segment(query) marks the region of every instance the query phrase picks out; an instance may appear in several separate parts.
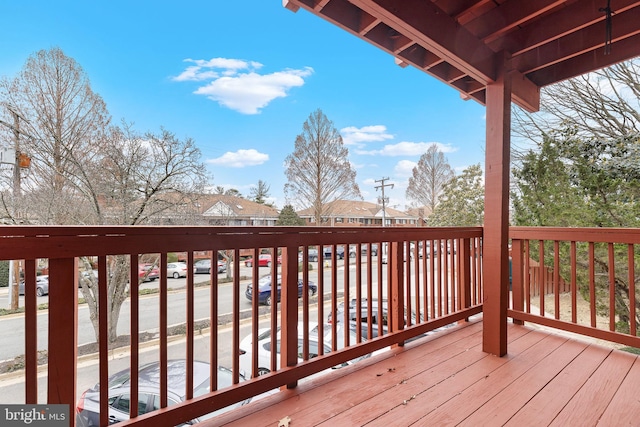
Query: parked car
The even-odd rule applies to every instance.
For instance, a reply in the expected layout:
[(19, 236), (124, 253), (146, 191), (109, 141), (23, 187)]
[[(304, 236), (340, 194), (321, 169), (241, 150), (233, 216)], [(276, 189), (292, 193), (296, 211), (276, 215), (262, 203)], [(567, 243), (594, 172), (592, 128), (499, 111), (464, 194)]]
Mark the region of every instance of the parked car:
[[(261, 267), (271, 267), (272, 261), (272, 256), (269, 254), (260, 254), (258, 260), (258, 266)], [(254, 262), (253, 258), (248, 258), (245, 262), (245, 266), (248, 267), (252, 267), (252, 266)], [(277, 263), (281, 265), (281, 256), (277, 256)]]
[(188, 269), (187, 268), (187, 264), (183, 262), (177, 262), (173, 263), (167, 263), (167, 277), (172, 277), (176, 279), (182, 277), (186, 277)]
[[(195, 262), (194, 265), (194, 274), (207, 274), (211, 273), (211, 259), (203, 259)], [(222, 273), (226, 271), (227, 267), (225, 262), (219, 259), (217, 269), (218, 273)]]
[[(386, 334), (388, 330), (388, 303), (387, 299), (382, 299), (382, 317), (379, 318), (379, 301), (376, 297), (370, 301), (365, 298), (361, 299), (359, 311), (356, 307), (357, 303), (357, 299), (351, 299), (349, 303), (349, 309), (350, 329), (356, 331), (359, 326), (362, 337), (368, 337), (368, 315), (369, 305), (371, 305), (372, 337), (377, 337), (379, 333), (379, 328), (382, 327), (383, 334)], [(335, 320), (339, 323), (344, 322), (344, 303), (340, 303), (336, 312)], [(412, 311), (412, 324), (416, 324), (416, 314)], [(332, 324), (333, 316), (329, 313), (327, 321)]]
[[(324, 246), (323, 251), (323, 255), (324, 259), (331, 259), (332, 257), (333, 246)], [(344, 247), (340, 245), (336, 247), (336, 258), (339, 259), (344, 259), (345, 253)]]
[[(272, 343), (271, 342), (271, 328), (265, 328), (258, 331), (257, 339), (258, 359), (258, 366), (257, 375), (263, 375), (270, 372)], [(244, 371), (248, 378), (252, 372), (252, 351), (253, 335), (249, 334), (240, 342), (240, 368)], [(319, 324), (310, 321), (308, 338), (309, 342), (309, 358), (313, 358), (319, 356)], [(332, 352), (332, 329), (330, 324), (324, 324), (322, 332), (323, 334), (323, 355)], [(345, 334), (342, 325), (337, 325), (337, 339), (336, 348), (339, 350), (345, 347)], [(298, 354), (302, 356), (304, 343), (303, 329), (304, 323), (298, 323)], [(280, 328), (276, 331), (275, 348), (277, 352), (276, 359), (276, 365), (280, 367), (280, 359), (281, 337)], [(351, 364), (371, 356), (371, 354), (367, 354), (350, 361), (342, 365), (329, 369), (325, 372)], [(355, 332), (349, 330), (349, 345), (355, 345), (357, 338)], [(300, 357), (299, 361), (303, 361)]]
[[(349, 247), (349, 257), (353, 258), (356, 257), (357, 245), (358, 244), (351, 244)], [(368, 252), (368, 250), (369, 244), (360, 244), (360, 250), (361, 256), (366, 256)], [(371, 247), (371, 252), (374, 257), (378, 254), (378, 244), (372, 242)]]
[[(126, 369), (110, 376), (108, 380), (109, 424), (129, 420), (129, 410), (131, 403), (130, 394), (130, 370)], [(138, 411), (139, 415), (160, 409), (160, 364), (156, 361), (140, 367), (139, 372)], [(100, 383), (85, 391), (81, 396), (76, 405), (76, 425), (84, 427), (99, 426), (99, 397)], [(169, 360), (167, 367), (168, 371), (167, 380), (168, 406), (174, 405), (185, 400), (186, 376), (186, 360)], [(194, 399), (209, 392), (210, 380), (210, 363), (194, 361), (193, 383), (195, 387), (193, 394)], [(218, 381), (218, 390), (233, 385), (233, 378), (230, 370), (223, 367), (218, 367), (217, 377)], [(250, 400), (246, 400), (194, 420), (188, 421), (185, 425), (194, 424), (245, 404)], [(242, 374), (239, 380), (244, 381)]]
[(152, 264), (144, 263), (146, 264), (139, 264), (139, 274), (138, 272), (139, 277), (143, 282), (147, 282), (154, 281), (159, 278), (159, 271), (158, 267)]
[[(41, 275), (36, 277), (36, 295), (40, 297), (48, 294), (49, 286), (48, 275)], [(19, 295), (25, 295), (25, 282), (21, 281), (18, 287)]]
[[(271, 305), (272, 276), (270, 274), (259, 279), (257, 283), (258, 287), (258, 304)], [(312, 281), (308, 281), (308, 292), (310, 297), (316, 294), (317, 290), (317, 286)], [(253, 291), (253, 284), (249, 283), (246, 288), (245, 295), (247, 299), (252, 300), (254, 292)], [(281, 275), (277, 275), (277, 302), (280, 302), (281, 290)], [(304, 289), (303, 282), (300, 278), (298, 281), (298, 297), (301, 297)]]
[(318, 260), (318, 253), (317, 249), (310, 248), (309, 250), (308, 248), (308, 258), (309, 262), (317, 262)]
[[(308, 260), (311, 262), (317, 262), (319, 258), (319, 254), (317, 249), (313, 248), (308, 248)], [(332, 246), (324, 246), (323, 251), (323, 259), (331, 259), (332, 255)], [(344, 247), (340, 245), (341, 246), (337, 246), (336, 253), (336, 259), (343, 259), (345, 255)]]

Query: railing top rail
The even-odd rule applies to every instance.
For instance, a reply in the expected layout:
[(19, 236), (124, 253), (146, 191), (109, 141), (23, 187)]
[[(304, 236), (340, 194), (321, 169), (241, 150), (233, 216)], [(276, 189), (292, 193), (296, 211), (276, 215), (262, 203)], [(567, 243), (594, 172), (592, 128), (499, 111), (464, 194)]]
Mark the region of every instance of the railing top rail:
[(509, 237), (513, 239), (540, 240), (574, 241), (579, 242), (611, 242), (629, 244), (640, 244), (640, 228), (588, 228), (538, 227), (510, 227), (509, 233)]
[(392, 241), (482, 237), (482, 227), (441, 228), (343, 227), (338, 228), (316, 227), (248, 227), (164, 226), (0, 226), (0, 259), (62, 258), (89, 255), (106, 255), (126, 253), (144, 253), (209, 250), (217, 248), (224, 249), (239, 249), (261, 247), (370, 243)]

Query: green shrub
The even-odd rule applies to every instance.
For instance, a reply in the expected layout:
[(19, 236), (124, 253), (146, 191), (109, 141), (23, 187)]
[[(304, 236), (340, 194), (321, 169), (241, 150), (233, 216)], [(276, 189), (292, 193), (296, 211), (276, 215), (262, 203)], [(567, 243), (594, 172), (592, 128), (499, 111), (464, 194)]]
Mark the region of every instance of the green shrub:
[(9, 279), (9, 261), (0, 261), (0, 287), (8, 287)]

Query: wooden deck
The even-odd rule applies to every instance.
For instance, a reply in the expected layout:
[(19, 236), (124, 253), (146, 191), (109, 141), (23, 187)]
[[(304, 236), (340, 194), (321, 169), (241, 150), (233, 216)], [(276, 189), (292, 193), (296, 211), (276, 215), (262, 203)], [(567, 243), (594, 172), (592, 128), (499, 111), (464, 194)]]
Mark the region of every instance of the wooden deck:
[(202, 424), (208, 426), (278, 426), (282, 419), (289, 418), (291, 427), (310, 426), (447, 426), (452, 425), (483, 426), (613, 426), (640, 425), (640, 361), (636, 355), (607, 348), (537, 328), (508, 324), (508, 355), (501, 358), (483, 353), (481, 345), (483, 324), (481, 320), (475, 320), (422, 339), (309, 382), (302, 383), (295, 390), (285, 390)]

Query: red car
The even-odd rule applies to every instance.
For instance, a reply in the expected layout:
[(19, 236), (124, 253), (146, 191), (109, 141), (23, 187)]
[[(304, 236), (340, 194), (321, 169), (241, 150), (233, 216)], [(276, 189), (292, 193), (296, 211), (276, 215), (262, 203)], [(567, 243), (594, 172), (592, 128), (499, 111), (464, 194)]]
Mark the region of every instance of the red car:
[[(260, 254), (258, 260), (258, 266), (261, 267), (270, 267), (272, 262), (272, 258), (270, 254)], [(250, 267), (254, 264), (253, 258), (249, 258), (245, 261), (245, 265), (246, 267)], [(280, 255), (277, 259), (277, 263), (281, 265), (281, 258)]]
[(144, 282), (154, 281), (159, 278), (159, 269), (155, 266), (151, 264), (139, 264), (139, 279)]

